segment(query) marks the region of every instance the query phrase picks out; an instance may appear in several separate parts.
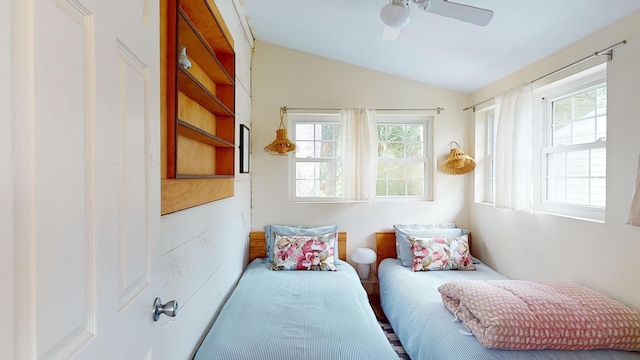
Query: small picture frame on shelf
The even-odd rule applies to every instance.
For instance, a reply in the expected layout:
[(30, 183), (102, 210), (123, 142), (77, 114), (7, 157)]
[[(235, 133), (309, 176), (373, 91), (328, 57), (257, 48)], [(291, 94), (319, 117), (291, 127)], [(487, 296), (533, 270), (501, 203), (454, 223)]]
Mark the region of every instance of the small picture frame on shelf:
[(240, 137), (239, 150), (240, 154), (239, 173), (250, 173), (250, 130), (245, 124), (240, 124)]

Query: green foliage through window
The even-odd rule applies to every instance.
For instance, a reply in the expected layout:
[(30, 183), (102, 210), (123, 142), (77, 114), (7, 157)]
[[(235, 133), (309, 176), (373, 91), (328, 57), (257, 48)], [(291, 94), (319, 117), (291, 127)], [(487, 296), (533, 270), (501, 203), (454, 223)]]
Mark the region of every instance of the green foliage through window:
[[(289, 116), (292, 123), (292, 139), (299, 148), (292, 158), (291, 189), (291, 198), (298, 200), (323, 201), (340, 201), (343, 196), (343, 170), (341, 142), (341, 124), (340, 115), (297, 114)], [(427, 152), (429, 141), (425, 140), (429, 133), (430, 117), (422, 116), (379, 115), (377, 128), (378, 134), (378, 159), (376, 185), (376, 197), (400, 197), (429, 198), (429, 169), (430, 159)]]
[(378, 133), (378, 178), (376, 188), (376, 196), (385, 197), (425, 196), (425, 169), (426, 164), (425, 141), (425, 124), (379, 123), (377, 127)]

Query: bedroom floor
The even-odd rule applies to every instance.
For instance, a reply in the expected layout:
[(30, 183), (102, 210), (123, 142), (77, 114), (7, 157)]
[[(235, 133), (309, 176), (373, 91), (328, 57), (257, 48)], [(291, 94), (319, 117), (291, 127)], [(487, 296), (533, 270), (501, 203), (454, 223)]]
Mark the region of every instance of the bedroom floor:
[(378, 301), (377, 303), (375, 302), (371, 302), (371, 306), (373, 309), (377, 319), (380, 320), (385, 320), (386, 322), (386, 317)]
[(378, 321), (386, 336), (392, 346), (398, 355), (400, 359), (406, 360), (410, 360), (410, 358), (401, 344), (388, 321), (384, 318), (378, 318)]

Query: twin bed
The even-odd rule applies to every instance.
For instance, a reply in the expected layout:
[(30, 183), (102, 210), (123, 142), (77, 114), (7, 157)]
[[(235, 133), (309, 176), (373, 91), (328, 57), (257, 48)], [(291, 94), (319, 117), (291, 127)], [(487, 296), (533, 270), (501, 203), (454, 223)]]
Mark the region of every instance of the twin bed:
[[(593, 350), (504, 350), (484, 347), (479, 340), (466, 329), (443, 304), (443, 300), (438, 288), (445, 283), (463, 280), (507, 280), (504, 276), (478, 261), (474, 264), (476, 271), (427, 271), (413, 272), (410, 267), (403, 266), (397, 257), (395, 232), (378, 232), (376, 236), (378, 259), (378, 272), (381, 306), (388, 320), (409, 356), (415, 360), (432, 359), (437, 360), (458, 359), (559, 359), (640, 359), (640, 352), (603, 349)], [(640, 332), (630, 335), (636, 339), (636, 343), (640, 345)]]
[(271, 261), (266, 260), (265, 232), (251, 232), (250, 237), (250, 262), (233, 292), (195, 355), (195, 360), (271, 359), (375, 359), (386, 360), (398, 358), (377, 321), (355, 269), (346, 262), (346, 233), (340, 232), (338, 238), (338, 251), (340, 260), (335, 260), (336, 271), (271, 271)]
[[(346, 234), (340, 231), (336, 247), (339, 259), (334, 260), (337, 271), (275, 271), (271, 269), (275, 252), (285, 250), (262, 232), (252, 232), (250, 236), (250, 262), (236, 287), (195, 355), (195, 360), (228, 359), (399, 359), (379, 325), (356, 272), (346, 261)], [(603, 349), (566, 351), (560, 350), (503, 350), (484, 347), (443, 304), (443, 298), (438, 288), (443, 284), (458, 280), (505, 280), (506, 278), (480, 262), (474, 262), (475, 271), (414, 271), (397, 258), (396, 232), (376, 233), (378, 261), (378, 274), (382, 309), (407, 353), (413, 360), (432, 359), (639, 359), (639, 352)], [(629, 335), (634, 339), (640, 344), (640, 332)]]

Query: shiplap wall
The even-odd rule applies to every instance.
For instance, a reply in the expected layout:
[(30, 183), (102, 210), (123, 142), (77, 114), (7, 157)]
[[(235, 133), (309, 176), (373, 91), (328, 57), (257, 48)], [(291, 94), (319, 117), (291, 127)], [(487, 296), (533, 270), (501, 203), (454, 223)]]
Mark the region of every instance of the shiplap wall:
[[(250, 174), (239, 174), (238, 169), (239, 155), (236, 147), (235, 196), (163, 216), (161, 222), (162, 301), (176, 299), (181, 306), (176, 318), (161, 317), (162, 326), (160, 343), (166, 343), (153, 356), (162, 359), (186, 359), (191, 357), (241, 275), (248, 258), (248, 236), (251, 225), (251, 187)], [(241, 8), (236, 0), (216, 0), (215, 4), (220, 11), (234, 39), (236, 58), (236, 146), (239, 141), (239, 125), (244, 124), (251, 128), (251, 59), (253, 40)]]

